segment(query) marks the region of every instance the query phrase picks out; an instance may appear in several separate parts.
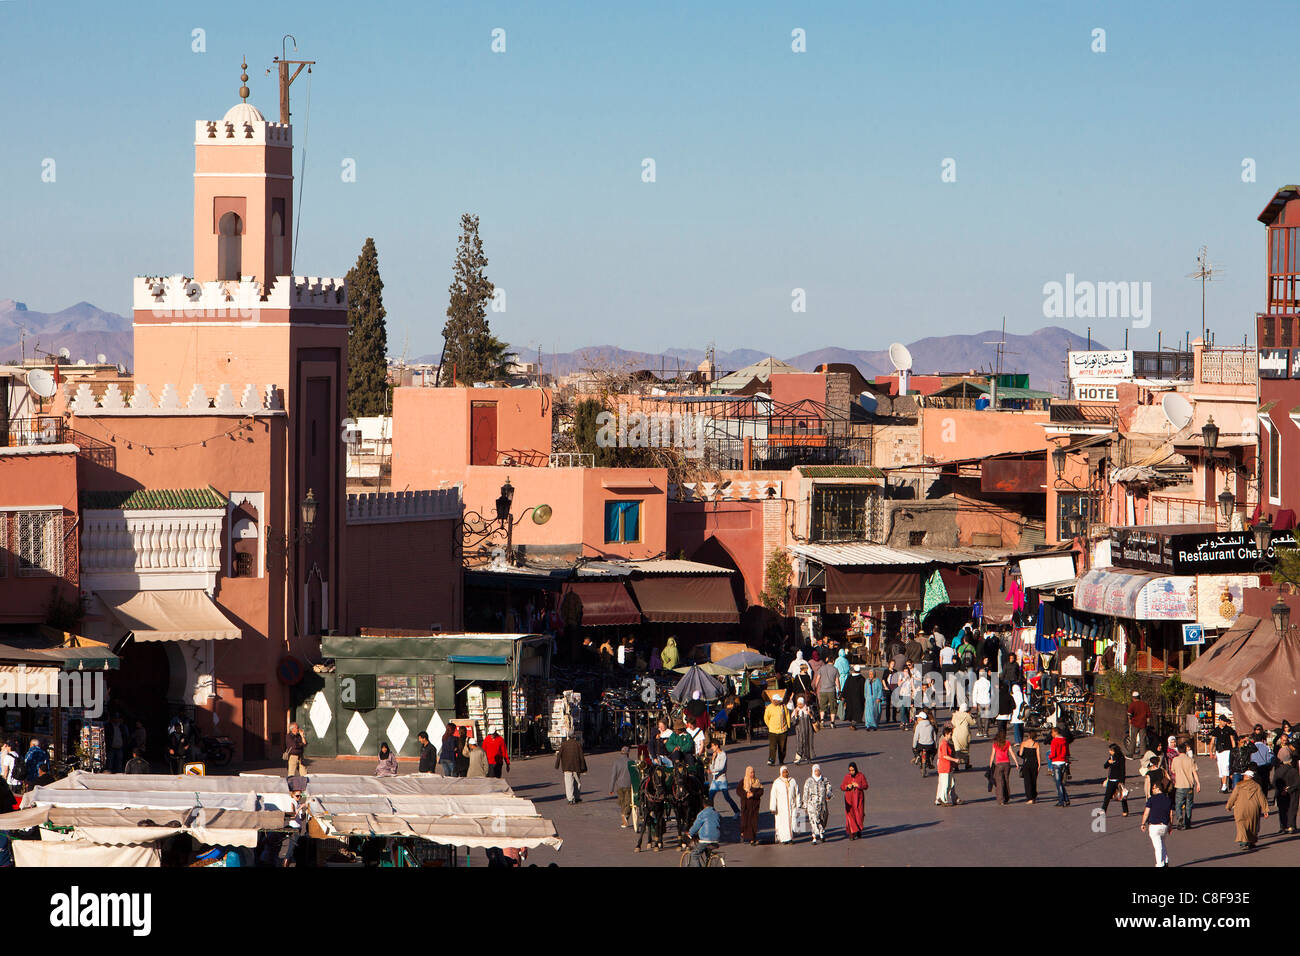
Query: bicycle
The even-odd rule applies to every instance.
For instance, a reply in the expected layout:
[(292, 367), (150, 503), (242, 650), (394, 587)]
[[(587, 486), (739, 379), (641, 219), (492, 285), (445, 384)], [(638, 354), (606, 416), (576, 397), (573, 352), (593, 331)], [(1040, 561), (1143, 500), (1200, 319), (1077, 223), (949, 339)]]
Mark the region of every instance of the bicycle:
[(929, 771), (934, 768), (934, 755), (932, 749), (927, 747), (916, 747), (913, 762), (921, 768), (921, 774), (923, 778), (927, 776)]
[[(727, 864), (719, 844), (713, 844), (704, 850), (704, 868), (725, 868)], [(679, 866), (684, 868), (691, 867), (692, 846), (687, 846), (682, 850)]]

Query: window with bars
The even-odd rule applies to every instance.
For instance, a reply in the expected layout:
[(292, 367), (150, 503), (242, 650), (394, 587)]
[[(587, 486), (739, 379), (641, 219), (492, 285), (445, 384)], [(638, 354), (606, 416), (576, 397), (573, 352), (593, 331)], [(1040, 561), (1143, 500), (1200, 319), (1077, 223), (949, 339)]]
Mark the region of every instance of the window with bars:
[(1069, 519), (1073, 515), (1078, 514), (1084, 516), (1088, 523), (1096, 522), (1099, 512), (1099, 501), (1089, 493), (1060, 492), (1057, 497), (1057, 540), (1067, 540), (1073, 537)]
[(18, 575), (25, 576), (63, 575), (64, 555), (62, 528), (62, 513), (51, 511), (33, 512), (19, 512), (15, 515), (16, 525), (15, 531)]
[(815, 488), (813, 494), (811, 541), (819, 542), (877, 541), (879, 528), (878, 514), (879, 489), (874, 487), (830, 486)]

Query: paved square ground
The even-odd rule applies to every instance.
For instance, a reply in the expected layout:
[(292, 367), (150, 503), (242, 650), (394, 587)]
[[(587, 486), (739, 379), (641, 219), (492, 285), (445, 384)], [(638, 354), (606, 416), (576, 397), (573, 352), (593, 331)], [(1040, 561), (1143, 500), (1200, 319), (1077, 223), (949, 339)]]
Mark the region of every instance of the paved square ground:
[[(1105, 820), (1099, 819), (1107, 741), (1092, 738), (1078, 739), (1072, 747), (1071, 807), (1057, 808), (1050, 771), (1039, 771), (1039, 803), (1025, 805), (1021, 778), (1012, 772), (1013, 804), (998, 807), (983, 774), (991, 748), (987, 741), (977, 737), (971, 748), (976, 768), (957, 775), (957, 788), (966, 805), (949, 808), (934, 807), (936, 775), (923, 778), (911, 762), (911, 735), (892, 726), (876, 731), (854, 731), (842, 725), (816, 734), (817, 760), (835, 788), (827, 843), (813, 847), (805, 835), (789, 846), (774, 845), (765, 792), (759, 846), (739, 845), (738, 819), (720, 798), (728, 866), (868, 866), (872, 865), (1115, 866), (1151, 867), (1154, 861), (1150, 840), (1140, 831), (1142, 779), (1134, 773), (1129, 776), (1131, 816), (1121, 818), (1119, 801), (1112, 802)], [(569, 866), (678, 866), (680, 853), (666, 846), (665, 851), (633, 853), (634, 831), (620, 829), (617, 802), (607, 791), (615, 753), (601, 753), (587, 756), (590, 771), (583, 779), (584, 801), (571, 807), (564, 798), (562, 779), (551, 754), (515, 760), (507, 780), (518, 795), (534, 801), (540, 813), (553, 820), (565, 844), (560, 850), (540, 849), (531, 853), (529, 863)], [(1273, 813), (1261, 823), (1260, 848), (1244, 855), (1236, 850), (1233, 818), (1224, 808), (1212, 758), (1198, 759), (1202, 782), (1190, 830), (1171, 833), (1168, 843), (1171, 866), (1279, 866), (1300, 864), (1300, 841), (1277, 833), (1278, 817)], [(843, 805), (837, 790), (850, 760), (855, 760), (868, 780), (865, 839), (849, 842), (843, 832)], [(733, 785), (751, 764), (767, 787), (777, 771), (766, 766), (767, 742), (761, 738), (729, 748), (729, 771)], [(349, 760), (313, 761), (317, 771), (370, 773), (372, 763)], [(800, 785), (810, 774), (809, 764), (789, 765)]]

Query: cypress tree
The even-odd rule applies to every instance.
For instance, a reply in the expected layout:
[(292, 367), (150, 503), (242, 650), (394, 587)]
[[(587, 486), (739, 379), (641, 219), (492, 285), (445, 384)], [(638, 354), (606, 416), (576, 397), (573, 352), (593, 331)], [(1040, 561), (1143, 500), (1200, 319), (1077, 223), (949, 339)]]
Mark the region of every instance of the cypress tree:
[(487, 305), (494, 295), (494, 285), (486, 276), (485, 270), (488, 263), (478, 231), (479, 218), (466, 213), (461, 218), (462, 233), (458, 242), (444, 330), (444, 345), (440, 374), (441, 384), (451, 384), (454, 376), (457, 382), (491, 381), (503, 376), (508, 362), (508, 346), (492, 335), (487, 319)]
[(385, 319), (386, 314), (382, 301), (383, 282), (380, 276), (377, 252), (373, 238), (367, 238), (356, 264), (346, 275), (348, 298), (348, 362), (347, 403), (349, 416), (355, 418), (385, 414), (387, 403), (387, 339)]

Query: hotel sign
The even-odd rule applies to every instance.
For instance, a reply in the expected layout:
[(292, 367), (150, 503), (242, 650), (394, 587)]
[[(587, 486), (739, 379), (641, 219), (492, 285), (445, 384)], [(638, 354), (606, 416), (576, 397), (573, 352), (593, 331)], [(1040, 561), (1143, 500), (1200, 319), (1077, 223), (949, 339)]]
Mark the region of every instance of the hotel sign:
[(1283, 379), (1288, 378), (1290, 363), (1290, 349), (1260, 349), (1258, 353), (1258, 373), (1260, 378), (1275, 379)]
[(1072, 380), (1089, 381), (1119, 381), (1132, 379), (1134, 374), (1133, 351), (1124, 351), (1068, 351), (1067, 362), (1068, 377)]
[(1075, 400), (1085, 402), (1118, 403), (1118, 390), (1115, 384), (1106, 384), (1075, 382), (1073, 387)]

